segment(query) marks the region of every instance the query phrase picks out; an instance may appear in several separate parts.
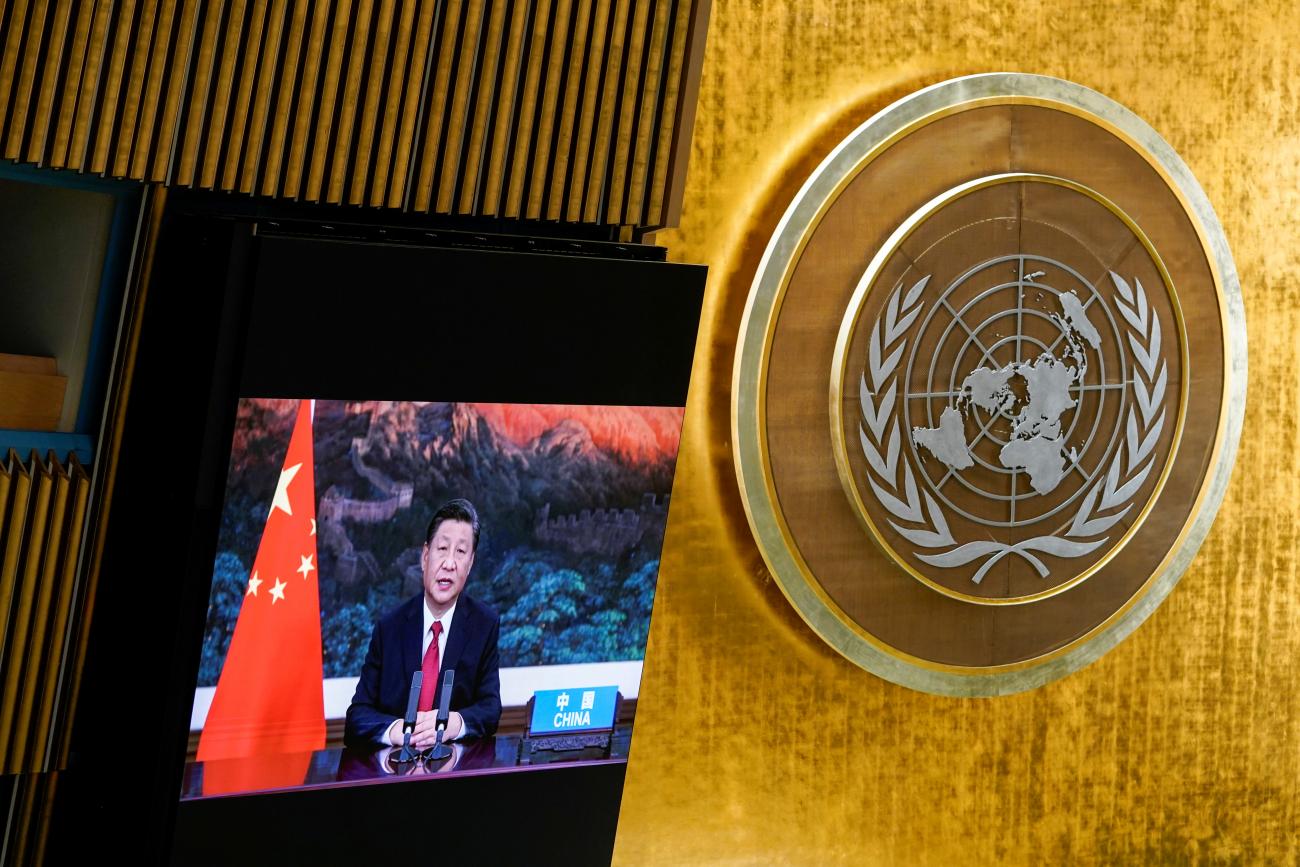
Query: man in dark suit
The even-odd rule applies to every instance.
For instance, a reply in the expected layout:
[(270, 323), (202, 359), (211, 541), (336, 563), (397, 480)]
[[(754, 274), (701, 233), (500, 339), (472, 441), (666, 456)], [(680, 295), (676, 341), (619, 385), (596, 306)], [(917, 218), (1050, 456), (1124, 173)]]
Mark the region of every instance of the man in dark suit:
[(402, 727), (413, 671), (424, 670), (417, 722), (410, 742), (419, 749), (434, 745), (435, 739), (436, 709), (444, 671), (456, 671), (444, 740), (492, 735), (501, 715), (498, 669), (499, 618), (495, 611), (462, 592), (474, 562), (480, 530), (478, 515), (469, 500), (455, 499), (441, 506), (430, 520), (422, 553), (423, 593), (398, 606), (376, 623), (354, 697), (346, 715), (345, 742), (355, 748), (401, 744)]

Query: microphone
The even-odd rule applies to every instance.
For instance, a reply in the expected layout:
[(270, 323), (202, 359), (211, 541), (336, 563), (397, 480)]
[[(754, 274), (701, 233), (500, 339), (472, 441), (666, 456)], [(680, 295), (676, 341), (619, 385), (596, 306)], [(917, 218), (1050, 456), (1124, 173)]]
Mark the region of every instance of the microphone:
[(417, 669), (413, 674), (408, 697), (408, 703), (404, 720), (404, 730), (408, 732), (412, 731), (417, 721), (417, 712), (419, 699), (422, 688), (423, 672)]
[(397, 759), (398, 763), (407, 763), (413, 761), (419, 754), (411, 748), (410, 741), (411, 735), (416, 723), (419, 698), (422, 687), (423, 674), (421, 670), (416, 670), (413, 674), (408, 697), (408, 702), (403, 727), (404, 735), (401, 753)]
[(448, 669), (444, 674), (442, 693), (437, 712), (436, 721), (436, 737), (435, 744), (429, 755), (430, 760), (445, 759), (451, 755), (451, 750), (442, 741), (449, 717), (449, 708), (454, 680), (454, 670)]

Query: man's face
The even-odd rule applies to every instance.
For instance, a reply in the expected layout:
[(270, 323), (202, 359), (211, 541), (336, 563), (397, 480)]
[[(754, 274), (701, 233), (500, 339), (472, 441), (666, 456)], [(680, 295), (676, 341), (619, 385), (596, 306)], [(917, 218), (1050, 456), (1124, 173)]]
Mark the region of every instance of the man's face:
[(463, 589), (474, 560), (474, 540), (471, 524), (461, 521), (445, 520), (438, 525), (430, 542), (424, 548), (422, 558), (424, 590), (430, 609), (439, 616), (451, 606)]

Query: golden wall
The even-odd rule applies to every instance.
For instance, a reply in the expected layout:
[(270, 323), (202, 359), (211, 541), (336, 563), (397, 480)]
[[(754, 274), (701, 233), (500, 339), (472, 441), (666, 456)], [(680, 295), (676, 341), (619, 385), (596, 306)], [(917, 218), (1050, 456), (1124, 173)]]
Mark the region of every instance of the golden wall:
[[(680, 229), (658, 234), (675, 260), (707, 263), (711, 269), (616, 849), (620, 863), (1080, 864), (1296, 863), (1300, 854), (1300, 588), (1297, 582), (1300, 471), (1300, 29), (1287, 2), (1048, 3), (1025, 0), (923, 3), (717, 0), (713, 5)], [(1064, 77), (1099, 90), (1139, 113), (1173, 145), (1201, 181), (1225, 228), (1239, 269), (1248, 316), (1250, 373), (1248, 408), (1236, 470), (1216, 524), (1192, 566), (1165, 604), (1129, 639), (1092, 666), (1033, 692), (1000, 699), (947, 699), (911, 691), (867, 674), (833, 652), (799, 619), (764, 568), (739, 500), (729, 439), (730, 376), (741, 312), (760, 253), (793, 193), (831, 147), (876, 110), (915, 88), (957, 75), (988, 71), (1023, 71)]]

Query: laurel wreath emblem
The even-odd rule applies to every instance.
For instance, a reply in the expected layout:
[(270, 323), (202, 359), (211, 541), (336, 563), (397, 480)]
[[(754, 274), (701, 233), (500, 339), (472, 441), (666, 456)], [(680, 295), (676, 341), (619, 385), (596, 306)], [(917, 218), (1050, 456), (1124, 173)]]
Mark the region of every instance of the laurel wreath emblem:
[(1130, 328), (1127, 337), (1135, 359), (1133, 385), (1135, 400), (1127, 413), (1124, 446), (1117, 450), (1105, 475), (1092, 486), (1064, 530), (1012, 544), (983, 540), (960, 543), (952, 535), (942, 509), (930, 493), (919, 489), (908, 461), (900, 461), (901, 433), (896, 411), (899, 388), (898, 366), (907, 345), (906, 332), (925, 306), (920, 298), (931, 277), (922, 277), (903, 295), (901, 282), (892, 292), (882, 318), (876, 320), (869, 341), (867, 366), (860, 381), (862, 422), (859, 428), (861, 446), (870, 469), (866, 477), (881, 506), (895, 518), (888, 523), (914, 546), (936, 552), (916, 555), (923, 563), (950, 569), (983, 560), (970, 580), (978, 585), (990, 569), (1005, 557), (1015, 555), (1027, 561), (1043, 579), (1051, 573), (1038, 554), (1070, 559), (1087, 555), (1108, 541), (1104, 534), (1132, 509), (1132, 500), (1156, 463), (1153, 452), (1164, 425), (1167, 367), (1161, 355), (1161, 327), (1140, 280), (1134, 278), (1132, 286), (1113, 270), (1110, 275), (1117, 291), (1114, 304)]

